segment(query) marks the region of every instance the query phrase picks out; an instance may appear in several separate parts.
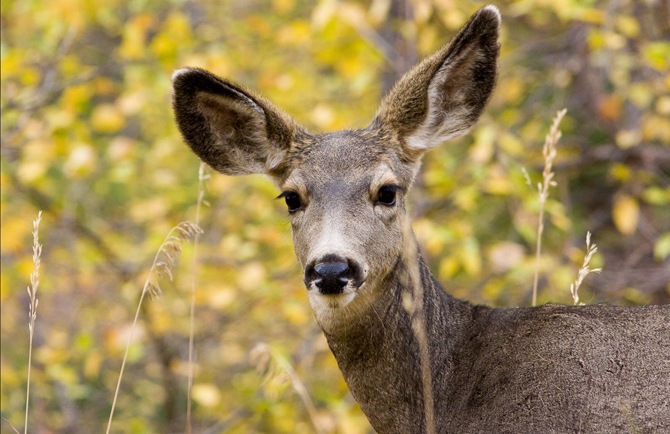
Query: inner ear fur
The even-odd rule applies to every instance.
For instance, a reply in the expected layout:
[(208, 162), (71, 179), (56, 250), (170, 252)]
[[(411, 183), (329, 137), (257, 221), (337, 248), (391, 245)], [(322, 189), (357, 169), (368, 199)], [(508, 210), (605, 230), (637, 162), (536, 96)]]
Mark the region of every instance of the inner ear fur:
[(382, 102), (373, 122), (374, 126), (387, 129), (399, 138), (407, 154), (417, 156), (447, 140), (463, 135), (476, 123), (491, 95), (496, 82), (499, 48), (500, 14), (495, 6), (485, 6), (472, 16), (450, 43), (431, 56), (425, 59), (402, 77)]
[(286, 169), (288, 151), (298, 128), (294, 121), (268, 101), (252, 94), (247, 90), (201, 69), (188, 68), (176, 71), (173, 75), (173, 108), (178, 126), (186, 142), (197, 156), (217, 171), (230, 175), (240, 175), (256, 173), (278, 176)]

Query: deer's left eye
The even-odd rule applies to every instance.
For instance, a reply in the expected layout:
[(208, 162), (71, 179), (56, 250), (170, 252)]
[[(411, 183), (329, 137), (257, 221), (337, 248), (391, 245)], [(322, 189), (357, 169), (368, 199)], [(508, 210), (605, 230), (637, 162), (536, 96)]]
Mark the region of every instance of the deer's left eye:
[(374, 204), (379, 204), (387, 206), (393, 206), (396, 202), (396, 192), (401, 188), (394, 184), (388, 184), (390, 185), (385, 185), (381, 187), (379, 191), (377, 200)]

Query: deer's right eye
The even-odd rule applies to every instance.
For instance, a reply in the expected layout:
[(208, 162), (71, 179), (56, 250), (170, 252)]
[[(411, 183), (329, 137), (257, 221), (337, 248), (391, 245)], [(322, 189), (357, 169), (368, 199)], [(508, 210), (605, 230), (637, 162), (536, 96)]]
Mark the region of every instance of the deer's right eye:
[(292, 213), (298, 211), (302, 206), (299, 195), (292, 191), (284, 191), (279, 197), (284, 197), (289, 212)]

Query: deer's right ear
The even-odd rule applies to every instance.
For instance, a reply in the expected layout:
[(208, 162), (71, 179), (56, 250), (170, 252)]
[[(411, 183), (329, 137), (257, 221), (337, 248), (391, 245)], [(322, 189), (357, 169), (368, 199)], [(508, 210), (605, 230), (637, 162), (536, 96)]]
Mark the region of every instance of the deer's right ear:
[(297, 129), (292, 119), (278, 109), (268, 101), (253, 95), (244, 89), (201, 69), (188, 68), (175, 71), (172, 77), (173, 93), (173, 107), (178, 126), (186, 142), (198, 157), (217, 171), (229, 175), (266, 174), (279, 177), (286, 168), (288, 152)]

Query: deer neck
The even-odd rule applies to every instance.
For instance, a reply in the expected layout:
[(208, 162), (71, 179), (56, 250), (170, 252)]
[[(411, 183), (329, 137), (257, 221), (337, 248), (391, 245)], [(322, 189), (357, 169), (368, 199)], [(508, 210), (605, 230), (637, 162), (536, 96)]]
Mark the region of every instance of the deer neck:
[[(402, 272), (403, 262), (399, 261), (398, 267), (378, 289), (378, 297), (344, 331), (325, 331), (328, 342), (351, 392), (378, 432), (413, 432), (423, 424), (422, 402), (423, 398), (421, 371), (418, 341), (413, 331), (410, 316), (403, 306), (403, 293), (412, 290), (402, 283)], [(424, 318), (432, 371), (433, 395), (437, 398), (448, 393), (452, 357), (472, 320), (472, 306), (447, 294), (434, 279), (422, 258), (418, 257), (417, 262), (424, 298)]]

